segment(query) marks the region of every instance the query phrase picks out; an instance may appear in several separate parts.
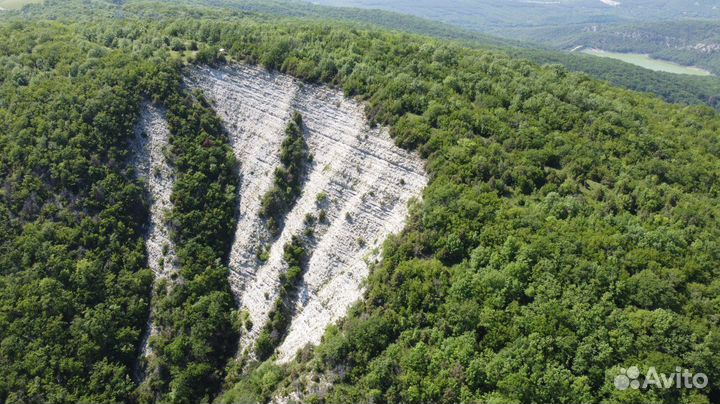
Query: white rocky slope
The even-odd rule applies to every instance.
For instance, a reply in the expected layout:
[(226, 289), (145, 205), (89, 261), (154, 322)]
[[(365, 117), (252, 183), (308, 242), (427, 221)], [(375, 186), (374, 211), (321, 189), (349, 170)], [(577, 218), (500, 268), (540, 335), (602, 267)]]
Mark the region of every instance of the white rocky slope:
[[(145, 101), (141, 106), (141, 114), (135, 130), (136, 136), (132, 145), (133, 158), (132, 163), (136, 170), (138, 177), (145, 182), (151, 197), (150, 220), (146, 238), (146, 247), (148, 259), (148, 265), (154, 273), (156, 279), (167, 277), (177, 269), (175, 250), (169, 236), (169, 229), (164, 219), (165, 213), (172, 208), (170, 198), (174, 182), (174, 175), (164, 152), (169, 146), (169, 131), (164, 112)], [(157, 332), (150, 315), (147, 330), (142, 342), (142, 356), (147, 355), (147, 344), (149, 337)]]
[(169, 131), (164, 112), (145, 101), (141, 106), (141, 115), (136, 128), (136, 137), (133, 147), (133, 163), (139, 178), (145, 182), (151, 195), (150, 220), (147, 237), (146, 246), (148, 257), (148, 265), (157, 277), (166, 277), (176, 270), (176, 260), (174, 248), (169, 236), (169, 229), (164, 219), (165, 213), (172, 208), (170, 199), (174, 182), (174, 175), (165, 154), (165, 150), (170, 147), (169, 142)]
[[(343, 316), (351, 304), (361, 297), (363, 281), (369, 272), (367, 261), (388, 235), (402, 229), (410, 199), (419, 196), (427, 181), (422, 162), (417, 156), (396, 147), (385, 129), (369, 127), (364, 116), (363, 107), (336, 90), (302, 84), (287, 76), (268, 72), (258, 68), (239, 65), (219, 69), (201, 68), (194, 70), (187, 79), (190, 87), (202, 90), (213, 103), (231, 136), (231, 142), (241, 166), (239, 221), (230, 259), (231, 283), (241, 308), (249, 313), (254, 327), (241, 338), (240, 348), (251, 353), (252, 345), (266, 322), (278, 293), (280, 276), (287, 268), (282, 258), (283, 247), (293, 235), (300, 235), (305, 228), (304, 219), (307, 214), (317, 215), (321, 208), (327, 212), (327, 222), (317, 228), (308, 263), (298, 295), (293, 318), (287, 335), (279, 349), (279, 361), (287, 361), (307, 343), (318, 343), (326, 327)], [(270, 239), (258, 214), (262, 197), (272, 185), (274, 169), (279, 165), (279, 151), (285, 129), (295, 109), (303, 115), (305, 138), (313, 158), (307, 173), (302, 194), (287, 216), (280, 236), (275, 240)], [(258, 246), (272, 242), (268, 261), (262, 263), (257, 257)], [(317, 197), (321, 192), (327, 194), (327, 202), (319, 205)]]

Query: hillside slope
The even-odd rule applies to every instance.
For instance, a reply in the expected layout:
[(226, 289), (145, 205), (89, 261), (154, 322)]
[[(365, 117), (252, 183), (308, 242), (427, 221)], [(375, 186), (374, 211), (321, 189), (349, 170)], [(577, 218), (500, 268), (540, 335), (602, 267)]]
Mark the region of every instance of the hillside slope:
[[(177, 274), (178, 265), (175, 247), (170, 235), (170, 230), (166, 214), (172, 210), (171, 196), (175, 179), (172, 169), (166, 156), (166, 152), (170, 146), (169, 138), (170, 134), (164, 112), (147, 102), (140, 106), (140, 117), (135, 129), (135, 138), (131, 147), (132, 159), (130, 164), (134, 167), (149, 193), (150, 205), (150, 216), (145, 243), (147, 258), (147, 265), (153, 272), (156, 279), (167, 279)], [(141, 344), (141, 357), (149, 355), (149, 339), (157, 334), (158, 330), (153, 323), (153, 316), (151, 312)], [(143, 363), (138, 363), (134, 377), (140, 381), (143, 377)]]
[[(377, 249), (388, 234), (402, 230), (409, 199), (418, 196), (426, 181), (420, 159), (394, 146), (385, 129), (371, 129), (366, 123), (360, 106), (343, 98), (341, 93), (314, 86), (305, 86), (287, 76), (270, 74), (259, 69), (239, 66), (220, 69), (196, 69), (190, 76), (189, 87), (200, 89), (210, 99), (231, 134), (231, 143), (241, 167), (239, 220), (229, 261), (231, 285), (242, 310), (246, 311), (253, 326), (243, 334), (238, 351), (254, 357), (254, 345), (269, 317), (281, 288), (281, 274), (287, 270), (282, 248), (294, 237), (302, 236), (310, 224), (307, 219), (322, 214), (322, 221), (312, 226), (312, 246), (306, 245), (305, 252), (308, 256), (297, 295), (293, 297), (290, 322), (279, 353), (281, 358), (292, 356), (307, 343), (318, 343), (326, 327), (343, 317), (348, 307), (362, 297), (361, 285), (368, 273), (367, 260), (373, 260)], [(302, 192), (293, 208), (287, 213), (280, 234), (275, 238), (269, 232), (260, 214), (263, 195), (272, 187), (273, 173), (279, 166), (282, 134), (294, 110), (303, 116), (304, 136), (313, 159), (306, 171)], [(264, 261), (257, 257), (264, 249), (268, 249)]]
[[(631, 90), (653, 93), (669, 102), (685, 104), (705, 104), (717, 108), (720, 91), (720, 78), (714, 77), (699, 78), (655, 72), (623, 62), (609, 61), (565, 52), (566, 46), (562, 40), (572, 36), (584, 26), (564, 26), (560, 30), (552, 28), (518, 32), (521, 37), (530, 42), (524, 42), (500, 38), (447, 24), (383, 10), (322, 6), (301, 1), (287, 0), (260, 1), (252, 0), (216, 0), (209, 3), (201, 0), (163, 1), (130, 0), (118, 3), (101, 0), (89, 0), (81, 2), (62, 0), (48, 0), (43, 7), (30, 7), (23, 10), (23, 15), (29, 18), (46, 18), (66, 20), (109, 18), (157, 18), (163, 15), (170, 18), (195, 18), (202, 15), (221, 19), (229, 14), (238, 16), (250, 13), (259, 13), (269, 18), (283, 17), (300, 18), (312, 21), (336, 21), (362, 30), (370, 23), (373, 27), (430, 36), (438, 39), (458, 41), (465, 46), (506, 51), (513, 56), (525, 58), (539, 64), (558, 63), (573, 71), (584, 72), (594, 77)], [(543, 37), (549, 45), (536, 44)], [(553, 46), (558, 47), (564, 50), (553, 50)]]
[[(264, 402), (276, 397), (297, 397), (308, 402), (716, 402), (720, 397), (720, 317), (718, 301), (720, 294), (720, 116), (710, 108), (669, 105), (656, 98), (610, 86), (556, 65), (543, 67), (496, 52), (405, 34), (333, 24), (167, 5), (162, 9), (144, 8), (149, 18), (99, 18), (93, 22), (21, 20), (0, 23), (0, 129), (0, 365), (0, 399), (7, 402)], [(232, 128), (219, 103), (188, 87), (193, 70), (224, 69), (225, 60), (263, 66), (273, 76), (311, 92), (320, 84), (335, 87), (327, 97), (346, 106), (323, 106), (322, 91), (314, 94), (325, 112), (350, 108), (359, 117), (356, 101), (363, 103), (368, 126), (383, 125), (396, 145), (423, 158), (428, 183), (400, 233), (383, 242), (380, 264), (371, 265), (362, 298), (337, 325), (327, 327), (319, 345), (261, 362), (235, 360), (238, 342), (249, 324), (234, 295), (231, 257), (244, 190), (238, 172), (258, 159), (236, 159)], [(167, 157), (175, 178), (168, 217), (180, 269), (172, 282), (156, 282), (154, 301), (148, 302), (152, 280), (145, 237), (152, 210), (146, 185), (137, 179), (131, 147), (144, 98), (165, 110), (170, 144)], [(350, 142), (360, 148), (389, 143), (386, 135), (335, 142), (313, 133), (313, 125), (331, 126), (312, 104), (300, 104), (298, 116), (272, 126), (299, 148), (299, 160), (320, 161), (321, 146)], [(677, 366), (708, 374), (709, 385), (696, 389), (615, 389), (614, 378), (633, 365), (671, 374)], [(151, 305), (159, 332), (148, 341), (155, 355), (144, 383), (132, 382)], [(359, 160), (361, 172), (373, 172), (378, 181), (357, 184), (367, 191), (388, 176), (388, 194), (418, 190), (419, 181), (395, 182), (378, 160)], [(291, 274), (302, 273), (309, 239), (291, 237), (281, 252)], [(298, 219), (313, 201), (298, 194), (287, 211)], [(271, 181), (282, 186), (300, 172), (289, 166)], [(344, 207), (328, 217), (344, 230)], [(285, 306), (280, 304), (270, 324), (282, 325)], [(270, 83), (260, 86), (249, 90), (256, 99)], [(311, 169), (306, 186), (322, 175)], [(309, 140), (298, 136), (306, 120)], [(342, 101), (335, 89), (356, 100)], [(315, 147), (312, 160), (302, 152)], [(292, 219), (285, 228), (300, 229)]]

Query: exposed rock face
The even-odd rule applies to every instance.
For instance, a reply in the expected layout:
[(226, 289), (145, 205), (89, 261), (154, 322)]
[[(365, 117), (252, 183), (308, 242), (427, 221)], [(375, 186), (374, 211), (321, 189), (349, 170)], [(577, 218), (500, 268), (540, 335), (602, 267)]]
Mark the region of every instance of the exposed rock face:
[(175, 250), (169, 236), (169, 229), (164, 219), (165, 213), (171, 210), (172, 206), (170, 200), (174, 182), (174, 173), (165, 155), (165, 150), (169, 149), (169, 131), (164, 112), (146, 101), (141, 107), (141, 115), (136, 130), (136, 138), (134, 146), (134, 158), (133, 162), (139, 177), (146, 183), (151, 196), (150, 219), (146, 244), (148, 259), (148, 265), (157, 277), (165, 277), (177, 269), (176, 264)]
[[(169, 229), (164, 219), (165, 213), (172, 208), (170, 198), (174, 182), (174, 174), (165, 155), (164, 150), (169, 147), (169, 130), (164, 112), (148, 102), (144, 102), (141, 106), (141, 115), (135, 130), (136, 138), (132, 145), (133, 153), (132, 163), (136, 170), (138, 177), (144, 181), (151, 196), (150, 219), (146, 239), (146, 247), (148, 259), (148, 265), (154, 273), (156, 279), (166, 277), (177, 270), (175, 250), (169, 235)], [(148, 321), (148, 328), (142, 342), (142, 356), (147, 355), (148, 341), (149, 337), (158, 331), (153, 324), (151, 315)], [(141, 379), (140, 374), (135, 375)]]
[[(317, 216), (322, 208), (328, 218), (316, 227), (304, 276), (294, 303), (295, 309), (288, 333), (278, 350), (279, 361), (288, 361), (303, 345), (318, 343), (326, 327), (344, 316), (350, 305), (362, 296), (362, 281), (368, 276), (368, 261), (377, 259), (377, 249), (389, 234), (403, 229), (409, 199), (419, 196), (427, 181), (422, 162), (417, 156), (395, 146), (386, 129), (368, 127), (361, 105), (345, 97), (338, 91), (318, 86), (304, 85), (288, 76), (268, 72), (258, 68), (241, 65), (217, 69), (201, 68), (192, 71), (187, 81), (190, 87), (201, 89), (212, 102), (231, 136), (231, 142), (241, 166), (239, 221), (230, 259), (231, 284), (241, 308), (249, 313), (253, 327), (241, 337), (240, 349), (251, 353), (254, 342), (267, 320), (278, 293), (281, 274), (288, 269), (283, 260), (283, 247), (292, 237), (304, 231), (306, 214)], [(308, 167), (302, 193), (292, 210), (287, 214), (281, 234), (273, 241), (258, 214), (262, 196), (272, 187), (274, 170), (280, 165), (279, 152), (285, 129), (294, 110), (303, 116), (306, 142), (313, 158)], [(258, 248), (270, 244), (269, 257), (264, 263), (257, 256)], [(320, 193), (326, 194), (325, 200), (317, 201)]]

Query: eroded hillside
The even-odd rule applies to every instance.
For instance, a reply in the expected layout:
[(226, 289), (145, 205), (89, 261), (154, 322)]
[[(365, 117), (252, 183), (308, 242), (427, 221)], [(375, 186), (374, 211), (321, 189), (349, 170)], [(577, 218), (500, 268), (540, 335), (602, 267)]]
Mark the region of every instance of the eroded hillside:
[(141, 116), (136, 128), (136, 138), (133, 146), (134, 164), (138, 177), (144, 181), (151, 195), (150, 220), (148, 230), (146, 246), (148, 257), (148, 265), (157, 277), (162, 277), (166, 276), (175, 269), (175, 251), (169, 236), (169, 228), (164, 218), (165, 212), (171, 209), (172, 204), (170, 200), (174, 180), (174, 176), (165, 152), (169, 146), (169, 131), (163, 111), (149, 103), (144, 103), (141, 107)]
[[(169, 147), (169, 139), (170, 133), (164, 111), (145, 101), (141, 106), (140, 118), (135, 129), (136, 136), (132, 145), (133, 149), (133, 165), (139, 178), (145, 183), (150, 194), (150, 216), (146, 236), (146, 249), (148, 260), (148, 265), (157, 279), (167, 278), (172, 272), (177, 271), (177, 258), (165, 215), (172, 207), (171, 196), (175, 178), (165, 152)], [(153, 324), (152, 312), (141, 344), (141, 355), (145, 357), (148, 353), (148, 347), (149, 337), (158, 333), (157, 327)], [(135, 379), (143, 379), (143, 372), (139, 364), (135, 370)]]
[[(240, 352), (252, 353), (252, 346), (266, 322), (279, 291), (281, 275), (287, 269), (283, 257), (283, 248), (293, 237), (304, 233), (308, 215), (316, 217), (323, 211), (324, 220), (318, 222), (308, 250), (306, 267), (298, 292), (292, 297), (293, 315), (287, 334), (278, 350), (279, 361), (287, 360), (307, 343), (318, 343), (325, 327), (343, 316), (351, 304), (361, 297), (363, 281), (369, 272), (368, 262), (376, 258), (377, 249), (389, 234), (402, 230), (410, 199), (419, 196), (427, 181), (421, 160), (413, 154), (396, 147), (384, 128), (371, 128), (366, 121), (361, 105), (344, 97), (341, 92), (318, 86), (304, 85), (289, 77), (246, 66), (216, 68), (198, 68), (192, 71), (187, 81), (191, 88), (201, 90), (213, 104), (231, 136), (231, 144), (240, 163), (240, 189), (238, 225), (230, 257), (231, 285), (242, 310), (246, 311), (252, 324), (240, 340)], [(279, 152), (285, 128), (295, 110), (303, 116), (304, 135), (312, 157), (304, 174), (302, 193), (285, 218), (280, 234), (275, 238), (268, 232), (260, 214), (262, 196), (272, 186), (274, 170), (280, 165)], [(266, 257), (259, 256), (267, 248)]]

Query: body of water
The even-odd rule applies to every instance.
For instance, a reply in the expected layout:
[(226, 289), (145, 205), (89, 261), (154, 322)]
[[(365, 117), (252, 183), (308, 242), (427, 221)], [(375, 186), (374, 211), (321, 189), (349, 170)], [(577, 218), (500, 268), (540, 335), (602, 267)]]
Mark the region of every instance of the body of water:
[(628, 53), (620, 53), (605, 51), (597, 49), (583, 49), (582, 52), (588, 54), (596, 56), (610, 58), (619, 60), (652, 70), (680, 74), (703, 76), (708, 76), (713, 75), (708, 71), (697, 67), (685, 66), (668, 61), (660, 60), (652, 58), (648, 55), (644, 54)]

